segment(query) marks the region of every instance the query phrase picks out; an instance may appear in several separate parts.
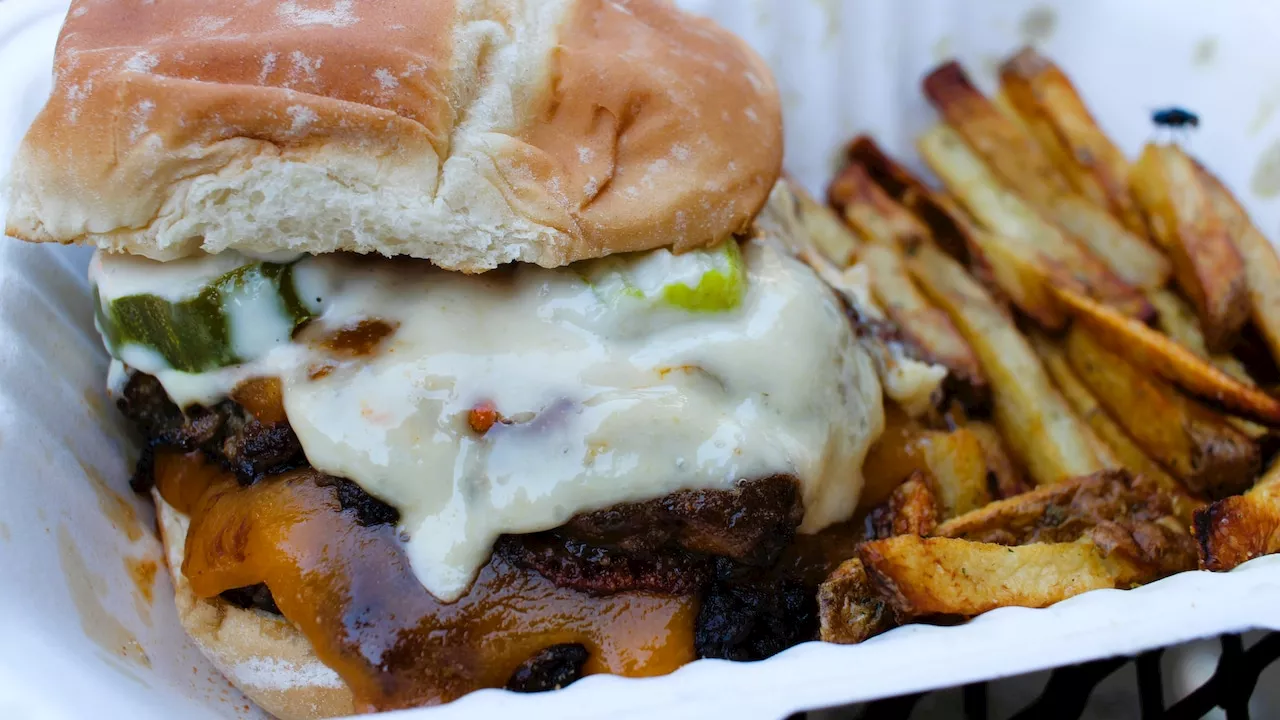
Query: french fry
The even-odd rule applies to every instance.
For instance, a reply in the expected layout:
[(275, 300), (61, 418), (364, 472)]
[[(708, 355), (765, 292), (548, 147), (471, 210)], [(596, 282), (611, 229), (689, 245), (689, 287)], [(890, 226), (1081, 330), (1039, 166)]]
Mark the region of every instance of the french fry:
[(1156, 579), (1160, 572), (1119, 552), (1107, 553), (1089, 541), (1011, 546), (950, 538), (906, 535), (860, 544), (859, 557), (870, 580), (900, 623), (927, 616), (973, 616), (1005, 606), (1044, 607), (1090, 590), (1105, 588), (1127, 588)]
[(1157, 327), (1173, 340), (1203, 359), (1207, 360), (1219, 369), (1243, 383), (1250, 385), (1256, 385), (1242, 362), (1228, 353), (1210, 353), (1208, 349), (1195, 312), (1185, 301), (1172, 291), (1167, 289), (1161, 289), (1149, 293), (1149, 300), (1156, 309)]
[(993, 425), (980, 421), (971, 421), (963, 427), (976, 436), (983, 449), (988, 471), (988, 486), (994, 499), (1002, 499), (1029, 491), (1031, 487), (1026, 481), (1023, 473), (1007, 450), (1005, 444), (998, 431)]
[(922, 82), (924, 94), (948, 125), (955, 129), (977, 154), (988, 161), (995, 173), (1037, 200), (1073, 193), (1073, 189), (1035, 140), (1006, 115), (998, 110), (972, 83), (963, 67), (958, 62), (950, 61), (934, 69)]
[(1196, 309), (1208, 349), (1213, 352), (1225, 352), (1230, 348), (1250, 314), (1249, 287), (1244, 264), (1225, 223), (1192, 160), (1176, 145), (1147, 144), (1131, 175), (1133, 192), (1146, 215), (1152, 235), (1171, 257), (1177, 283)]
[(1280, 260), (1274, 247), (1252, 222), (1244, 209), (1217, 177), (1197, 163), (1197, 170), (1215, 208), (1226, 224), (1229, 234), (1244, 261), (1247, 280), (1251, 320), (1266, 342), (1273, 358), (1280, 363)]
[(797, 182), (788, 178), (787, 185), (796, 201), (795, 213), (799, 216), (802, 227), (819, 252), (839, 268), (847, 267), (855, 261), (860, 241), (833, 211), (819, 203)]
[(1202, 568), (1215, 571), (1230, 570), (1247, 561), (1260, 556), (1280, 552), (1280, 462), (1271, 468), (1245, 495), (1223, 498), (1195, 514), (1194, 533), (1200, 549), (1200, 563)]
[[(1076, 241), (1051, 224), (994, 175), (954, 129), (939, 124), (916, 139), (922, 157), (966, 209), (988, 228), (1006, 251), (1017, 256), (1031, 271), (1032, 277), (1023, 281), (1023, 285), (1034, 286), (1036, 276), (1042, 285), (1062, 285), (1075, 289), (1086, 288), (1089, 294), (1129, 314), (1145, 318), (1151, 314), (1151, 308), (1136, 288), (1125, 283)], [(1033, 307), (1041, 314), (1032, 316), (1050, 328), (1057, 328), (1062, 323), (1046, 322), (1044, 304), (1053, 307), (1049, 299), (1037, 296)]]
[[(870, 137), (860, 135), (847, 148), (849, 163), (858, 165), (892, 198), (914, 213), (928, 228), (935, 242), (952, 257), (966, 264), (987, 284), (996, 289), (1028, 315), (1046, 327), (1061, 327), (1066, 321), (1065, 315), (1043, 283), (1043, 263), (1039, 254), (1024, 243), (1009, 243), (977, 225), (951, 197), (931, 189), (881, 150)], [(1075, 283), (1065, 272), (1058, 282)], [(839, 197), (833, 192), (832, 203), (839, 207)]]
[(974, 353), (946, 314), (931, 304), (914, 284), (901, 258), (901, 253), (910, 251), (929, 236), (929, 230), (905, 209), (886, 195), (858, 165), (849, 165), (831, 186), (830, 196), (840, 198), (844, 216), (849, 225), (870, 241), (859, 253), (859, 261), (867, 263), (873, 296), (899, 330), (913, 357), (945, 367), (949, 373), (945, 390), (948, 396), (956, 398), (966, 407), (981, 407), (987, 400), (987, 384)]
[(917, 470), (904, 482), (895, 488), (886, 502), (874, 508), (868, 516), (868, 523), (874, 538), (882, 538), (905, 534), (930, 535), (936, 527), (938, 520), (937, 502), (923, 472)]
[[(847, 146), (846, 154), (850, 164), (860, 166), (886, 194), (915, 214), (929, 229), (935, 242), (951, 256), (962, 262), (971, 262), (970, 254), (975, 248), (975, 241), (970, 237), (976, 227), (972, 221), (950, 197), (934, 191), (889, 156), (869, 136), (861, 135)], [(844, 209), (834, 194), (830, 199), (835, 207)]]
[(1139, 237), (1147, 237), (1146, 223), (1129, 187), (1130, 166), (1126, 157), (1098, 125), (1070, 80), (1054, 63), (1031, 48), (1024, 48), (1006, 61), (1000, 68), (1001, 94), (1005, 97), (1074, 188), (1085, 197), (1105, 208), (1131, 232)]
[(1072, 542), (1086, 536), (1100, 526), (1118, 525), (1147, 539), (1146, 550), (1130, 549), (1168, 566), (1191, 567), (1195, 565), (1195, 549), (1188, 533), (1188, 524), (1176, 519), (1172, 499), (1150, 478), (1119, 469), (1070, 479), (1051, 485), (1042, 486), (1024, 494), (995, 502), (939, 525), (933, 534), (937, 536), (1013, 545), (1041, 542)]
[(965, 407), (978, 408), (986, 405), (989, 392), (988, 385), (974, 353), (946, 314), (928, 302), (912, 280), (898, 252), (886, 246), (868, 244), (863, 251), (860, 259), (868, 266), (873, 296), (899, 330), (909, 355), (922, 361), (946, 367), (948, 374), (942, 389), (946, 397), (958, 399)]
[(899, 248), (904, 252), (911, 252), (916, 246), (930, 238), (929, 228), (921, 221), (880, 187), (868, 171), (861, 164), (851, 163), (842, 169), (829, 186), (828, 197), (832, 205), (838, 209), (845, 222), (861, 236), (872, 242)]
[(1145, 325), (1068, 288), (1053, 288), (1060, 300), (1069, 307), (1079, 323), (1087, 324), (1100, 340), (1112, 350), (1122, 355), (1136, 367), (1164, 378), (1186, 392), (1210, 405), (1270, 427), (1280, 426), (1280, 401), (1259, 389), (1245, 384), (1216, 368), (1184, 347)]
[(1122, 466), (1132, 474), (1144, 476), (1158, 485), (1171, 499), (1175, 513), (1184, 523), (1189, 523), (1194, 512), (1205, 505), (1204, 501), (1189, 493), (1186, 488), (1143, 451), (1101, 405), (1088, 387), (1080, 380), (1060, 345), (1039, 334), (1031, 335), (1032, 343), (1059, 390), (1078, 415), (1110, 448)]
[[(1135, 235), (1105, 210), (1078, 194), (1030, 132), (999, 109), (974, 87), (961, 67), (953, 62), (940, 67), (924, 80), (925, 93), (945, 119), (1012, 193), (1020, 194), (1033, 214), (1019, 212), (1021, 223), (1039, 239), (1056, 240), (1055, 236), (1065, 236), (1067, 241), (1084, 243), (1081, 250), (1094, 256), (1120, 281), (1139, 288), (1158, 288), (1168, 280), (1171, 270), (1169, 261), (1142, 237)], [(1001, 226), (991, 225), (992, 229), (1014, 234), (1013, 217), (1008, 217)]]
[(871, 355), (886, 395), (914, 417), (926, 414), (947, 400), (947, 393), (960, 385), (947, 386), (950, 372), (945, 367), (920, 358), (919, 352), (905, 340), (902, 329), (890, 319), (872, 295), (868, 267), (862, 263), (840, 270), (810, 246), (797, 250), (797, 257), (814, 269), (821, 279), (845, 299), (862, 337), (862, 345)]
[[(1213, 354), (1209, 353), (1193, 309), (1172, 291), (1161, 289), (1150, 293), (1149, 299), (1157, 311), (1157, 326), (1170, 338), (1232, 377), (1249, 386), (1257, 386), (1243, 363), (1233, 355), (1223, 353)], [(1228, 421), (1251, 438), (1275, 445), (1275, 434), (1262, 426), (1240, 418), (1230, 417)]]
[(1092, 447), (1088, 432), (1057, 393), (1030, 346), (1009, 317), (958, 263), (931, 245), (924, 244), (907, 260), (909, 268), (927, 295), (948, 313), (977, 355), (992, 389), (995, 424), (1037, 484), (1045, 484), (1105, 469)]
[(937, 504), (938, 514), (943, 519), (967, 512), (990, 501), (991, 497), (987, 484), (988, 467), (983, 446), (976, 436), (963, 428), (948, 432), (920, 428), (918, 424), (896, 422), (890, 418), (886, 430), (872, 447), (864, 463), (863, 472), (865, 479), (864, 506), (879, 504), (886, 496), (886, 489), (893, 487), (916, 472), (922, 471)]
[(1065, 347), (1068, 360), (1082, 382), (1143, 450), (1193, 491), (1221, 495), (1239, 491), (1248, 485), (1259, 470), (1260, 452), (1256, 444), (1229, 424), (1223, 417), (1176, 392), (1168, 383), (1141, 370), (1100, 342), (1092, 330), (1082, 325), (1074, 325), (1068, 334)]
[(853, 558), (840, 565), (820, 586), (817, 596), (819, 611), (820, 640), (840, 644), (856, 644), (893, 626), (892, 614), (884, 601), (878, 596), (867, 575), (860, 559)]

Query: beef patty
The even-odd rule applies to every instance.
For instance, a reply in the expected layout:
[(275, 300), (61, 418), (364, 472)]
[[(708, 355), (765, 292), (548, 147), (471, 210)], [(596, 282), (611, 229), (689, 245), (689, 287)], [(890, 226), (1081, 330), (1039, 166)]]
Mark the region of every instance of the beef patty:
[[(804, 513), (796, 478), (779, 475), (742, 482), (731, 490), (682, 490), (661, 498), (580, 514), (559, 528), (544, 532), (500, 537), (493, 550), (516, 565), (535, 570), (559, 586), (596, 594), (638, 590), (666, 594), (700, 594), (705, 598), (697, 632), (699, 656), (755, 660), (815, 636), (812, 592), (798, 591), (793, 581), (782, 581), (766, 570), (791, 541)], [(212, 406), (177, 407), (154, 376), (132, 373), (116, 405), (146, 440), (131, 482), (134, 491), (147, 492), (154, 483), (153, 456), (158, 447), (200, 452), (234, 473), (238, 481), (247, 486), (268, 475), (307, 466), (307, 459), (283, 412), (253, 413), (231, 398)], [(333, 477), (340, 503), (366, 525), (399, 522), (399, 512), (347, 479)], [(572, 680), (573, 663), (532, 661), (517, 685), (525, 688), (561, 686)], [(224, 592), (223, 598), (236, 606), (279, 613), (265, 585)]]

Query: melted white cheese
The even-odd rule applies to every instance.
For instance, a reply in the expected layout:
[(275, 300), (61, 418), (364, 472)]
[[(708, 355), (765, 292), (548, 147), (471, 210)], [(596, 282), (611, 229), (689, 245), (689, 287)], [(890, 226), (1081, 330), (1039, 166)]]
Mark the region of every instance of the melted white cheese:
[[(659, 497), (681, 489), (730, 488), (740, 481), (787, 473), (799, 479), (806, 511), (801, 531), (813, 532), (852, 515), (861, 489), (863, 456), (884, 425), (876, 372), (830, 292), (803, 266), (772, 247), (753, 242), (742, 249), (748, 279), (742, 303), (728, 312), (694, 312), (612, 301), (572, 269), (549, 270), (527, 265), (474, 277), (444, 272), (419, 264), (336, 256), (309, 258), (295, 266), (300, 284), (324, 296), (325, 308), (315, 328), (339, 328), (369, 317), (397, 323), (399, 328), (369, 357), (344, 362), (317, 380), (309, 370), (326, 358), (298, 342), (278, 347), (253, 364), (200, 375), (160, 372), (157, 376), (178, 403), (213, 400), (244, 377), (267, 374), (282, 377), (286, 412), (311, 464), (325, 472), (351, 479), (400, 510), (412, 567), (435, 596), (451, 601), (465, 592), (499, 535), (556, 528), (577, 513)], [(468, 412), (488, 402), (508, 421), (479, 434), (468, 425)]]

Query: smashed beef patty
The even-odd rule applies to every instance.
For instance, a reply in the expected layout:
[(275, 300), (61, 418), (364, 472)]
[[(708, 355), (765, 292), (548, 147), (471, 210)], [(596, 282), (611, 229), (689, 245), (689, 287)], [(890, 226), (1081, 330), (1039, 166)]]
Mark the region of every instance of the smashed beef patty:
[[(781, 475), (742, 482), (732, 490), (685, 490), (654, 499), (581, 514), (553, 531), (500, 537), (493, 550), (515, 565), (534, 570), (558, 586), (601, 595), (634, 590), (672, 595), (699, 594), (705, 599), (696, 630), (699, 656), (733, 659), (759, 659), (816, 636), (816, 627), (801, 595), (814, 595), (798, 589), (793, 581), (758, 580), (793, 538), (804, 511), (796, 478)], [(154, 376), (134, 372), (116, 404), (147, 441), (130, 484), (136, 492), (147, 492), (154, 484), (154, 451), (163, 447), (201, 453), (234, 473), (239, 482), (248, 486), (267, 476), (309, 465), (283, 411), (254, 414), (231, 398), (210, 406), (177, 407)], [(547, 648), (547, 655), (535, 657), (512, 680), (512, 688), (540, 689), (561, 686), (577, 678), (581, 665), (574, 650)], [(329, 477), (343, 509), (354, 511), (358, 523), (369, 526), (399, 522), (399, 512), (345, 478)], [(223, 599), (238, 607), (280, 613), (265, 584), (225, 591)]]

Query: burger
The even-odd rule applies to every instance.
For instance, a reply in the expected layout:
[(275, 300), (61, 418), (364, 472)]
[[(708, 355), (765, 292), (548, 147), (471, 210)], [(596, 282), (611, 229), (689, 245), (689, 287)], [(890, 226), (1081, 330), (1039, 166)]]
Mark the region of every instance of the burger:
[(771, 569), (794, 538), (849, 519), (859, 498), (863, 455), (882, 428), (880, 369), (849, 317), (857, 287), (837, 293), (791, 253), (807, 223), (781, 176), (780, 98), (766, 65), (734, 35), (659, 0), (228, 0), (74, 0), (57, 45), (53, 94), (22, 142), (10, 181), (9, 234), (24, 240), (96, 246), (90, 270), (97, 326), (112, 360), (107, 386), (142, 443), (132, 487), (153, 495), (182, 625), (218, 669), (269, 712), (291, 719), (443, 703), (479, 688), (555, 689), (589, 673), (659, 675), (700, 657), (758, 658), (813, 636), (811, 595)]

